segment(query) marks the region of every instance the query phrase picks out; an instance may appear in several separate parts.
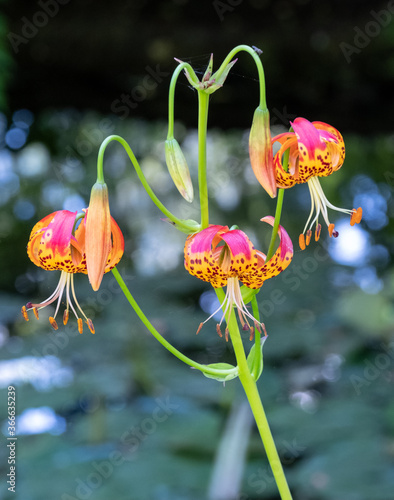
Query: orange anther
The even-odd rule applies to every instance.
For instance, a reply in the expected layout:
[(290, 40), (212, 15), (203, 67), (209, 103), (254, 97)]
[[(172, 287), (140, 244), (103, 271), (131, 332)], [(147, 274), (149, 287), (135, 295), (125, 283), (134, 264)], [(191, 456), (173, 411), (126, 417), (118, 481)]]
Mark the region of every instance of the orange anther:
[(58, 330), (58, 326), (54, 318), (55, 317), (49, 317), (49, 321), (52, 327), (56, 330)]
[(83, 332), (83, 322), (82, 318), (78, 318), (77, 320), (78, 328), (79, 333), (82, 334)]
[(32, 309), (35, 316), (37, 320), (39, 320), (39, 316), (38, 311), (36, 307), (33, 307)]
[(227, 343), (229, 339), (229, 331), (228, 327), (226, 327), (225, 332), (225, 337)]
[(329, 223), (328, 229), (330, 238), (331, 237), (332, 237), (335, 225), (332, 223), (330, 225)]
[(69, 311), (67, 308), (64, 312), (63, 317), (63, 324), (66, 325), (67, 325), (67, 324), (69, 317)]
[(310, 229), (307, 231), (306, 238), (306, 245), (308, 246), (310, 242), (312, 235), (312, 231)]
[(300, 234), (299, 237), (299, 245), (301, 249), (301, 250), (305, 250), (306, 247), (305, 242), (305, 238), (304, 234)]
[(26, 306), (23, 306), (21, 310), (21, 312), (23, 316), (23, 317), (26, 321), (30, 321), (29, 320), (27, 312)]
[(88, 327), (92, 334), (96, 333), (95, 332), (95, 330), (92, 320), (88, 318), (87, 321), (87, 323)]
[(315, 241), (318, 241), (320, 237), (321, 231), (321, 224), (319, 224), (321, 223), (317, 224), (315, 234)]
[(254, 323), (255, 330), (256, 328), (257, 330), (261, 335), (262, 331), (260, 325), (256, 320)]
[(357, 209), (353, 209), (350, 222), (350, 225), (353, 226), (357, 223), (361, 223), (360, 222), (362, 218), (362, 208), (360, 207), (356, 210)]
[(222, 333), (220, 328), (220, 324), (217, 324), (216, 327), (217, 335), (218, 333), (219, 337), (222, 337)]
[(250, 333), (249, 340), (251, 341), (253, 340), (255, 335), (255, 331), (254, 327), (250, 327)]
[(201, 322), (196, 332), (196, 335), (198, 335), (198, 334), (201, 330), (203, 326), (203, 324), (205, 323)]

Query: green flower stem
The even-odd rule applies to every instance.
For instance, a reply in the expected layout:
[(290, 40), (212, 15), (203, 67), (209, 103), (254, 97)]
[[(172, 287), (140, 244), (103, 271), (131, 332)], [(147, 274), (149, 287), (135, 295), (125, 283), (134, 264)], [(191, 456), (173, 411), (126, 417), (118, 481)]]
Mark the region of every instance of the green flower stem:
[(259, 79), (260, 98), (260, 102), (259, 106), (263, 109), (267, 108), (266, 102), (265, 89), (265, 78), (263, 66), (261, 60), (259, 56), (253, 48), (247, 45), (240, 45), (232, 49), (224, 60), (219, 69), (216, 73), (216, 79), (218, 79), (221, 74), (225, 69), (226, 67), (231, 61), (235, 55), (239, 52), (244, 51), (251, 55), (255, 62), (258, 71)]
[(274, 223), (271, 235), (271, 238), (266, 258), (266, 263), (270, 260), (274, 253), (275, 249), (275, 243), (279, 227), (282, 209), (283, 205), (284, 189), (278, 189), (277, 200), (275, 215)]
[[(271, 235), (270, 245), (267, 253), (266, 262), (270, 259), (274, 253), (276, 239), (280, 222), (281, 215), (283, 204), (284, 193), (285, 189), (278, 189), (275, 217), (274, 223)], [(286, 172), (288, 170), (289, 154), (291, 150), (287, 149), (284, 154), (283, 159), (283, 167)]]
[[(292, 498), (282, 466), (264, 410), (254, 377), (250, 372), (248, 366), (244, 348), (234, 311), (230, 315), (226, 314), (226, 319), (238, 366), (238, 375), (248, 400), (257, 425), (268, 460), (273, 474), (282, 500), (292, 500)], [(224, 293), (223, 289), (215, 289), (221, 304), (224, 299)]]
[(235, 367), (231, 370), (211, 368), (196, 362), (189, 358), (179, 351), (168, 342), (154, 327), (145, 315), (135, 300), (124, 281), (116, 267), (111, 270), (112, 271), (112, 272), (126, 298), (144, 325), (155, 338), (169, 351), (175, 356), (186, 364), (207, 374), (213, 376), (218, 376), (229, 375), (236, 372), (237, 368)]
[(207, 127), (209, 99), (209, 95), (202, 91), (198, 91), (198, 101), (199, 105), (198, 118), (198, 171), (199, 193), (201, 217), (201, 229), (207, 228), (209, 224), (208, 188), (207, 181), (207, 172), (206, 149)]
[(179, 75), (182, 70), (186, 70), (190, 76), (198, 82), (198, 80), (192, 67), (188, 63), (182, 62), (176, 68), (173, 73), (171, 80), (169, 89), (168, 110), (168, 129), (167, 140), (170, 140), (174, 138), (174, 103), (175, 89), (176, 85)]
[(108, 144), (112, 141), (117, 141), (123, 146), (143, 186), (153, 202), (157, 206), (161, 212), (180, 228), (190, 232), (192, 231), (186, 223), (172, 214), (160, 201), (155, 194), (147, 181), (135, 156), (127, 142), (121, 137), (117, 135), (110, 135), (102, 143), (98, 154), (97, 167), (97, 182), (104, 183), (103, 166), (103, 161), (104, 153)]

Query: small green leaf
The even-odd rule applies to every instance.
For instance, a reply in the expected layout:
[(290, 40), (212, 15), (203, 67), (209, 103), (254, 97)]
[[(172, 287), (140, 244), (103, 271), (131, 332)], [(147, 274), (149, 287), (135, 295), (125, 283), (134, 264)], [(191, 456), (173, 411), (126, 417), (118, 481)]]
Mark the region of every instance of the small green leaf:
[(253, 298), (260, 290), (261, 289), (252, 289), (248, 287), (245, 285), (244, 285), (240, 288), (241, 290), (242, 298), (244, 303), (246, 304), (250, 302)]
[(265, 342), (268, 337), (265, 336), (261, 338), (260, 345), (260, 351), (256, 350), (256, 344), (253, 345), (251, 349), (247, 358), (247, 362), (249, 370), (253, 377), (257, 382), (263, 370), (263, 346)]
[(231, 380), (238, 376), (238, 369), (239, 368), (227, 363), (215, 363), (213, 364), (205, 365), (207, 368), (216, 370), (218, 371), (214, 373), (208, 372), (201, 370), (206, 377), (209, 378), (214, 379), (218, 381), (223, 382)]

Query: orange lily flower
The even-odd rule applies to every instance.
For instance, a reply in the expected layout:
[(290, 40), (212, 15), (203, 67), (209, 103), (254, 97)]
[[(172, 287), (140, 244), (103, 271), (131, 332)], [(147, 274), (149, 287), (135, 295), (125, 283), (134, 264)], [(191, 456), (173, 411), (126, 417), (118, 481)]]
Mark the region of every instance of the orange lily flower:
[[(250, 330), (252, 335), (254, 330), (249, 323), (248, 318), (261, 333), (261, 327), (265, 331), (264, 325), (256, 320), (246, 307), (242, 297), (240, 282), (252, 289), (259, 289), (267, 279), (274, 277), (287, 268), (293, 257), (293, 246), (291, 240), (283, 227), (279, 226), (280, 245), (273, 257), (267, 262), (265, 253), (255, 249), (252, 243), (245, 233), (238, 229), (229, 230), (228, 226), (213, 225), (187, 238), (184, 251), (186, 271), (204, 281), (210, 282), (214, 288), (227, 286), (225, 299), (218, 309), (206, 320), (199, 327), (197, 334), (204, 324), (222, 308), (224, 312), (220, 322), (217, 326), (217, 332), (221, 335), (220, 326), (226, 314), (231, 312), (235, 305), (243, 330)], [(273, 225), (274, 217), (268, 216), (260, 220)], [(226, 327), (226, 339), (229, 334)]]
[[(74, 273), (81, 273), (88, 274), (85, 241), (86, 225), (85, 221), (87, 209), (80, 213), (63, 210), (52, 213), (40, 220), (32, 229), (27, 247), (27, 252), (30, 259), (34, 264), (46, 270), (61, 270), (61, 276), (57, 287), (47, 300), (40, 303), (28, 303), (22, 307), (22, 313), (25, 320), (29, 320), (27, 310), (33, 310), (35, 317), (39, 320), (38, 311), (57, 300), (55, 315), (48, 318), (52, 326), (56, 331), (59, 328), (55, 319), (59, 309), (64, 290), (66, 291), (66, 308), (63, 315), (63, 324), (67, 325), (70, 308), (77, 319), (79, 333), (83, 331), (83, 317), (91, 332), (95, 333), (93, 323), (84, 313), (77, 300), (74, 288)], [(112, 241), (104, 272), (108, 272), (118, 264), (124, 252), (124, 237), (115, 221), (111, 216), (111, 223)], [(84, 217), (76, 229), (77, 220)], [(75, 309), (71, 297), (77, 307)]]
[[(294, 132), (286, 132), (278, 135), (272, 139), (272, 143), (279, 142), (281, 147), (274, 157), (274, 162), (277, 187), (282, 188), (289, 188), (295, 185), (307, 182), (311, 197), (311, 211), (303, 231), (299, 238), (299, 243), (302, 250), (309, 244), (312, 234), (312, 227), (316, 222), (315, 241), (320, 238), (321, 226), (318, 221), (320, 213), (327, 224), (330, 236), (338, 237), (338, 232), (334, 230), (335, 225), (329, 221), (328, 208), (351, 215), (350, 224), (353, 225), (360, 222), (362, 217), (362, 208), (349, 210), (336, 207), (328, 201), (321, 187), (318, 177), (328, 176), (340, 169), (343, 164), (345, 156), (345, 146), (342, 136), (339, 131), (330, 125), (318, 121), (310, 122), (304, 118), (296, 118), (292, 124)], [(288, 161), (288, 171), (284, 167), (282, 161), (287, 150), (289, 152)]]

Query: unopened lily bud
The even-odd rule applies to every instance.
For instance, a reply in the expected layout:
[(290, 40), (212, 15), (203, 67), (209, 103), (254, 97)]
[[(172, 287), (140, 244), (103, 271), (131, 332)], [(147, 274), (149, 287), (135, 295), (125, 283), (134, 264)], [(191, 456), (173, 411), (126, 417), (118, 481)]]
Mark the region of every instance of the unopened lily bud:
[(91, 193), (90, 201), (86, 216), (86, 233), (85, 242), (86, 264), (90, 283), (94, 291), (98, 290), (102, 280), (109, 255), (112, 247), (111, 234), (111, 219), (108, 198), (108, 189), (105, 183), (96, 182), (92, 188)]
[(165, 141), (165, 153), (166, 163), (173, 182), (184, 199), (191, 203), (194, 197), (194, 193), (189, 170), (186, 160), (176, 139), (172, 138)]
[(269, 110), (258, 107), (255, 111), (249, 139), (249, 152), (252, 169), (258, 181), (266, 191), (272, 198), (276, 198), (277, 190), (275, 176), (270, 129), (269, 122)]

